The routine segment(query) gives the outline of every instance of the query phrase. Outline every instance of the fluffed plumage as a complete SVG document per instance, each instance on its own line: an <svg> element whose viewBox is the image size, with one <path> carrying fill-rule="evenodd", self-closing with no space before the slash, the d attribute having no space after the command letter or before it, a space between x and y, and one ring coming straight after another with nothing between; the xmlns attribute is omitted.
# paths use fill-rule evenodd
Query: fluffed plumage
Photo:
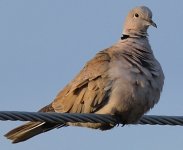
<svg viewBox="0 0 183 150"><path fill-rule="evenodd" d="M152 20L152 13L150 9L144 6L133 8L128 14L124 25L123 36L116 44L98 53L94 58L89 61L75 78L59 93L51 104L40 110L41 112L82 113L111 114L116 115L122 119L124 124L129 124L137 122L141 117L145 113L152 108L158 101L163 87L164 79L164 75L161 67L159 63L155 58L147 37L147 30L150 25L156 27L156 24ZM14 129L5 135L8 139L13 140L13 143L24 141L36 135L50 130L54 128L65 126L61 124L57 124L33 122L29 122L29 123ZM96 129L107 130L115 126L111 124L91 123L69 123L65 125L69 125L82 126Z"/></svg>

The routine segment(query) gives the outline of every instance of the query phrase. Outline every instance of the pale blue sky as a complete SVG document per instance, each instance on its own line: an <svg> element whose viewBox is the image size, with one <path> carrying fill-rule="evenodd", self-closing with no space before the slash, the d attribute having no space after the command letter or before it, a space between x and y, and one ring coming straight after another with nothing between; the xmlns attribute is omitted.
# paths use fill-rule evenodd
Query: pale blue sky
<svg viewBox="0 0 183 150"><path fill-rule="evenodd" d="M87 60L91 58L99 51L113 44L119 39L121 34L123 21L128 11L132 8L139 5L147 5L153 12L153 20L158 24L158 29L152 28L149 29L149 37L151 45L157 58L162 65L166 77L164 89L159 103L148 114L163 115L183 115L182 87L183 83L183 35L183 1L179 0L173 1L151 1L141 0L137 1L127 0L58 0L0 0L0 98L0 110L36 111L53 100L58 91L64 87L80 70ZM38 136L26 142L14 145L2 136L9 130L23 122L4 122L0 121L0 149L7 150L23 150L42 149L46 150L55 149L75 149L84 150L103 149L107 150L116 149L127 149L134 150L139 149L158 150L167 149L165 150L179 149L183 149L183 143L182 138L183 132L182 127L163 126L135 125L114 128L110 131L104 132L83 128L71 127L54 130Z"/></svg>

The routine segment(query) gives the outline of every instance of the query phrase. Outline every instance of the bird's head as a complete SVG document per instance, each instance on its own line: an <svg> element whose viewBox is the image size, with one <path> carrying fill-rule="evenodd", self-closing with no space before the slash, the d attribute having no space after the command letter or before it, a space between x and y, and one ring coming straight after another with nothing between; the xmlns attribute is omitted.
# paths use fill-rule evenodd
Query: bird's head
<svg viewBox="0 0 183 150"><path fill-rule="evenodd" d="M150 9L148 7L144 6L139 6L141 7L136 7L129 12L126 18L124 25L123 33L124 35L135 36L146 36L148 35L147 32L148 27L152 25L153 26L157 28L157 25L153 22L152 17L152 13Z"/></svg>

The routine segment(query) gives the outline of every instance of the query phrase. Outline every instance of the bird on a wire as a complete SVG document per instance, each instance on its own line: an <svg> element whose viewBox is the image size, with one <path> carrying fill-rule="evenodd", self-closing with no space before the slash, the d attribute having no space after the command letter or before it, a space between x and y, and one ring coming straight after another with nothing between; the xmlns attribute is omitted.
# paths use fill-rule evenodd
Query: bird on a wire
<svg viewBox="0 0 183 150"><path fill-rule="evenodd" d="M121 39L116 43L110 47L98 52L94 58L87 62L84 67L75 78L60 91L53 102L39 110L39 112L77 113L86 113L105 114L114 115L122 121L123 125L136 123L137 121L159 101L164 82L164 75L160 64L156 59L149 43L147 30L149 26L157 27L152 18L152 12L147 6L139 6L131 10L128 14L125 21ZM65 126L79 126L103 130L108 130L114 127L116 124L100 123L72 123L62 124L43 122L29 122L8 132L5 136L13 142L11 143L16 143L24 141L41 133L46 132L55 128L59 128Z"/></svg>

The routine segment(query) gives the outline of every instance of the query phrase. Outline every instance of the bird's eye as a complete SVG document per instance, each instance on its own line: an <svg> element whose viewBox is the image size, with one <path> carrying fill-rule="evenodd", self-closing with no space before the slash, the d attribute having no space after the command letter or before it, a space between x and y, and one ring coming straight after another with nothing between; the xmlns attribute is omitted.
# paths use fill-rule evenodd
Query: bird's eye
<svg viewBox="0 0 183 150"><path fill-rule="evenodd" d="M138 17L139 17L139 14L138 13L134 13L136 14L133 16Z"/></svg>

